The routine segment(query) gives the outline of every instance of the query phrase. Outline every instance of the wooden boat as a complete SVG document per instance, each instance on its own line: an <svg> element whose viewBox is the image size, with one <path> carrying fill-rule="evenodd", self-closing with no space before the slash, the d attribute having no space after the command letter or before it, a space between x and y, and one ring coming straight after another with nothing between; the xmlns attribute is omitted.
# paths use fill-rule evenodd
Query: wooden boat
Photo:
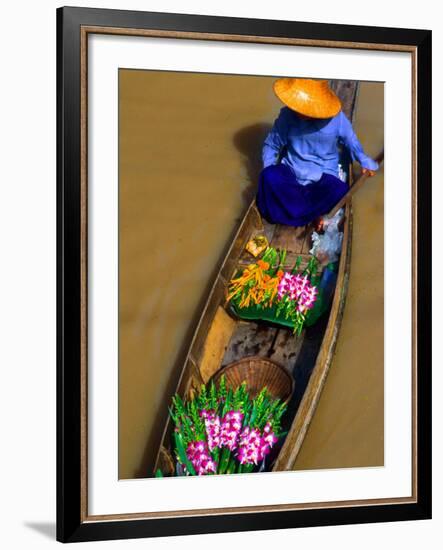
<svg viewBox="0 0 443 550"><path fill-rule="evenodd" d="M239 320L232 315L226 299L228 283L236 271L251 262L252 257L245 249L246 243L255 236L266 235L271 247L287 249L285 268L289 269L293 267L298 256L302 257L302 267L308 263L311 244L312 225L299 228L269 224L262 219L254 201L247 211L213 285L191 343L177 387L177 393L184 397L192 395L220 369L233 362L248 356L256 356L268 358L286 368L294 376L295 388L286 413L288 434L269 468L273 471L294 469L295 462L315 411L332 361L343 314L347 292L350 266L352 231L352 210L349 202L345 209L342 250L339 261L337 279L330 309L313 327L304 330L300 336L295 336L292 331L281 327ZM172 474L174 470L171 451L172 422L168 419L163 433L154 471L160 468L165 475ZM346 81L334 81L332 85L342 102L344 112L352 121L357 95L357 83ZM346 170L351 183L351 167L348 158Z"/></svg>

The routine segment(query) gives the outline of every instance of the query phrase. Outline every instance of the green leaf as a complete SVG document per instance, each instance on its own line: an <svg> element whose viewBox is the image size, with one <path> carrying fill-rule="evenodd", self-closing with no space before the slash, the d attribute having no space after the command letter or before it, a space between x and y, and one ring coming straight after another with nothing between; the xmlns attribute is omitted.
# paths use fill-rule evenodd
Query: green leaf
<svg viewBox="0 0 443 550"><path fill-rule="evenodd" d="M279 266L281 268L283 268L286 260L287 253L286 249L282 249L280 253Z"/></svg>
<svg viewBox="0 0 443 550"><path fill-rule="evenodd" d="M295 263L294 268L292 270L292 274L294 274L299 268L302 261L302 257L300 256L298 256Z"/></svg>
<svg viewBox="0 0 443 550"><path fill-rule="evenodd" d="M231 455L231 454L230 450L226 447L224 447L222 451L217 473L221 474L225 473L228 466Z"/></svg>
<svg viewBox="0 0 443 550"><path fill-rule="evenodd" d="M210 405L211 409L215 410L217 406L217 390L213 381L211 382L210 393Z"/></svg>
<svg viewBox="0 0 443 550"><path fill-rule="evenodd" d="M218 447L214 447L212 451L210 451L212 457L215 463L216 461L217 465L219 462L220 452L220 448Z"/></svg>
<svg viewBox="0 0 443 550"><path fill-rule="evenodd" d="M200 392L197 398L198 407L200 410L207 409L209 404L208 394L207 391L206 386L202 383L200 390Z"/></svg>
<svg viewBox="0 0 443 550"><path fill-rule="evenodd" d="M195 469L192 464L187 457L184 445L183 438L181 433L175 432L174 435L176 445L176 449L179 459L182 464L186 466L186 468L190 475L196 475Z"/></svg>
<svg viewBox="0 0 443 550"><path fill-rule="evenodd" d="M158 478L162 478L164 477L162 471L158 468L155 473L155 477Z"/></svg>
<svg viewBox="0 0 443 550"><path fill-rule="evenodd" d="M235 458L234 457L230 457L232 458L230 459L226 473L227 474L234 474L236 469L237 462Z"/></svg>
<svg viewBox="0 0 443 550"><path fill-rule="evenodd" d="M168 411L173 421L177 426L178 422L178 419L176 415L174 413L172 408L170 407L168 407Z"/></svg>

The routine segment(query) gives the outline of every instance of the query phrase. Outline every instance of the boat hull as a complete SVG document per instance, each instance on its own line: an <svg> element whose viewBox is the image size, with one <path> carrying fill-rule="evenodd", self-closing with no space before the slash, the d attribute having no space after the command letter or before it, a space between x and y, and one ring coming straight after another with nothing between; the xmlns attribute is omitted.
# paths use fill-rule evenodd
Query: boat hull
<svg viewBox="0 0 443 550"><path fill-rule="evenodd" d="M297 457L313 417L332 362L342 320L349 282L352 238L352 203L346 204L343 230L344 234L335 288L330 309L316 325L295 336L290 330L268 324L241 321L233 316L226 299L228 284L235 272L250 263L252 258L245 249L247 242L256 235L265 235L273 247L287 250L285 268L292 269L298 256L302 257L301 269L308 264L310 256L312 225L301 228L267 224L262 218L253 200L249 207L235 236L211 289L192 340L176 390L183 397L192 398L201 385L208 382L215 373L228 364L249 356L261 356L272 360L287 369L295 379L295 392L288 405L288 415L290 419L285 440L269 469L276 471L295 469ZM359 84L352 81L332 81L331 86L341 99L343 112L353 121ZM173 424L168 416L162 436L154 471L160 468L166 474L174 475L170 445ZM350 164L347 177L352 185L352 170ZM343 156L342 165L346 168L349 161Z"/></svg>
<svg viewBox="0 0 443 550"><path fill-rule="evenodd" d="M284 226L273 226L263 221L254 202L252 202L236 235L212 287L189 348L182 373L177 386L177 393L186 398L192 398L201 385L207 383L216 372L226 365L243 357L262 355L276 362L292 373L297 381L298 369L303 361L305 331L299 336L294 335L290 330L266 324L241 321L233 316L227 300L227 289L229 281L237 270L251 261L252 257L244 250L248 240L257 235L266 235L272 246L288 250L285 265L287 269L292 268L298 256L302 256L302 267L308 263L313 227L295 228ZM299 387L297 409L282 448L272 467L273 470L289 470L294 469L296 459L313 416L330 367L339 332L346 297L349 275L352 234L352 210L349 204L345 211L344 235L336 285L331 307L322 339L308 360L310 365L301 365L302 369L311 371L302 394ZM168 417L164 431L155 467L171 474L170 446L172 423Z"/></svg>

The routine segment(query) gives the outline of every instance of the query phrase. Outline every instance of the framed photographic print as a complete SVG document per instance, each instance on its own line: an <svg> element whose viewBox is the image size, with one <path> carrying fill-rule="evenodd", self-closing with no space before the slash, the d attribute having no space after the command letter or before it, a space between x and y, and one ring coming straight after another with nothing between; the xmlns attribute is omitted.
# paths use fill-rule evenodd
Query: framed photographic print
<svg viewBox="0 0 443 550"><path fill-rule="evenodd" d="M431 518L431 31L62 7L57 11L58 135L58 462L57 539L65 542Z"/></svg>

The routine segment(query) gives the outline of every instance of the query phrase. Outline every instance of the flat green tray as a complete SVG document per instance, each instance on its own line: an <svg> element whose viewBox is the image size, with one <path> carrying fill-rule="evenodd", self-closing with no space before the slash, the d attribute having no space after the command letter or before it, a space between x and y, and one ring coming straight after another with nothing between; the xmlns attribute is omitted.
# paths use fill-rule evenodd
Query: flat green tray
<svg viewBox="0 0 443 550"><path fill-rule="evenodd" d="M266 321L289 328L294 329L295 324L289 319L285 318L284 314L277 315L276 306L273 306L269 308L261 308L257 306L252 306L245 308L240 308L235 304L231 304L231 309L238 318L253 321L261 320Z"/></svg>
<svg viewBox="0 0 443 550"><path fill-rule="evenodd" d="M265 321L289 328L294 329L295 324L290 319L286 319L283 312L277 315L277 306L275 305L269 308L262 308L258 306L251 306L247 308L239 308L237 304L231 302L231 310L238 318L253 321ZM331 302L331 298L325 290L323 283L325 275L329 272L330 275L338 272L338 262L327 265L324 270L322 280L317 287L319 292L315 305L308 313L306 317L305 326L313 326L317 321L329 308ZM335 279L334 281L334 289L335 287Z"/></svg>
<svg viewBox="0 0 443 550"><path fill-rule="evenodd" d="M252 321L265 321L288 328L293 330L295 325L293 321L285 318L284 311L277 315L277 306L275 305L269 308L263 308L256 306L252 306L245 308L239 308L235 303L231 303L231 311L240 319ZM306 317L305 326L310 326L314 325L324 312L328 309L329 303L325 302L322 289L323 288L319 287L319 293L315 305L308 313Z"/></svg>

